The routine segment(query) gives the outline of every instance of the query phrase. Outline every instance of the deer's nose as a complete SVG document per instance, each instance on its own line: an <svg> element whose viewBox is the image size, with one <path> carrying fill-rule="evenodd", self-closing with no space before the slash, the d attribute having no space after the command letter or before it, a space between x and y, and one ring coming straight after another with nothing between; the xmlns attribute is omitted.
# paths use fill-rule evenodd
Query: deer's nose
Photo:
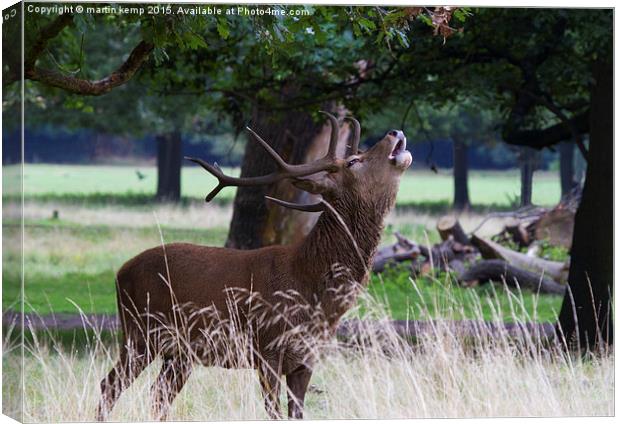
<svg viewBox="0 0 620 424"><path fill-rule="evenodd" d="M398 130L392 130L388 132L388 136L389 135L396 138L400 140L404 140L405 138L405 136L403 132Z"/></svg>

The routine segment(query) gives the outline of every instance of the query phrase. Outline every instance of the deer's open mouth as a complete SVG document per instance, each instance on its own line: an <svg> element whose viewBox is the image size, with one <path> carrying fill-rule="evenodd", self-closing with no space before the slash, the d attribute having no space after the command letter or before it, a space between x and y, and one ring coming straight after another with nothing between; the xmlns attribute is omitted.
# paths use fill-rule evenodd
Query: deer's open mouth
<svg viewBox="0 0 620 424"><path fill-rule="evenodd" d="M398 139L396 144L391 153L389 157L389 159L393 159L401 153L405 151L406 149L406 141L402 139Z"/></svg>
<svg viewBox="0 0 620 424"><path fill-rule="evenodd" d="M410 152L406 150L406 139L398 139L395 145L388 158L392 164L400 168L404 169L410 166L412 159Z"/></svg>

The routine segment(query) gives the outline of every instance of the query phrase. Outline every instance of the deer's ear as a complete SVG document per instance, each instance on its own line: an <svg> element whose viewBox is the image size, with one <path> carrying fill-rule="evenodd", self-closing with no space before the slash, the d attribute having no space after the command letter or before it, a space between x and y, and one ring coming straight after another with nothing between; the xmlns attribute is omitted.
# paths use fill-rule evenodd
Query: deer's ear
<svg viewBox="0 0 620 424"><path fill-rule="evenodd" d="M303 178L297 178L293 180L293 184L298 188L305 191L309 192L313 194L323 194L335 191L337 187L336 183L330 178L329 174L325 174L320 176L314 176Z"/></svg>

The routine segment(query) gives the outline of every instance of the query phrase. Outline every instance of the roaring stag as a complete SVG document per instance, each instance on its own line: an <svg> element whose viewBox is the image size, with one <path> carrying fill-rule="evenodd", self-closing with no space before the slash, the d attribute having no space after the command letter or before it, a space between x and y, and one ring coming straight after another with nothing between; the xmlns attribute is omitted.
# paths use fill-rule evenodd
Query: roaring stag
<svg viewBox="0 0 620 424"><path fill-rule="evenodd" d="M249 367L257 369L268 415L272 418L280 418L279 394L282 374L286 376L289 418L302 418L305 394L317 359L315 346L309 340L315 336L327 340L334 335L340 317L355 304L356 296L369 280L369 267L381 237L384 219L394 203L401 175L412 164L412 156L406 149L406 139L402 131L393 130L366 152L358 151L361 124L352 117L353 137L346 159L336 157L340 121L326 112L331 126L331 137L327 154L310 164L289 165L263 140L248 128L254 138L276 162L278 170L265 176L238 178L225 175L219 167L198 159L188 158L218 178L218 186L205 198L208 202L225 186L253 186L269 184L286 179L300 189L323 197L317 204L301 205L267 197L269 201L284 207L321 214L312 231L298 244L272 246L251 250L239 250L182 243L167 244L147 250L125 263L117 274L117 300L123 335L119 360L101 383L102 396L97 412L97 420L105 420L121 393L157 356L164 362L153 388L154 413L158 419L165 419L171 403L186 382L195 364L233 368ZM227 346L231 339L240 334L247 335L247 343Z"/></svg>

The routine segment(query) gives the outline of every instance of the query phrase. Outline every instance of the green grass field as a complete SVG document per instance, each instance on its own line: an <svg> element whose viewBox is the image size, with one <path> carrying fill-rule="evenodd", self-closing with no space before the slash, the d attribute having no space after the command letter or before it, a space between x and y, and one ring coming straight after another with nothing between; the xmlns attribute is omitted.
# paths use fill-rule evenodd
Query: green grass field
<svg viewBox="0 0 620 424"><path fill-rule="evenodd" d="M106 205L93 200L92 194L110 194L116 196L141 193L135 200L150 198L154 191L155 179L154 169L137 168L148 176L140 182L136 176L134 167L92 166L26 165L24 180L26 197L24 249L26 310L42 314L50 312L77 312L75 304L87 312L116 313L114 275L124 262L144 249L159 245L161 240L216 245L224 245L230 214L230 206L206 205L199 201L183 206L158 205L153 203L135 205ZM488 320L499 313L505 320L553 321L561 305L562 297L505 292L501 287L495 290L490 286L473 288L456 287L445 274L411 281L408 271L401 268L373 277L369 292L374 299L387 306L390 316L399 319L413 319L421 316L420 305L424 305L433 316L450 316L456 319L475 317L472 311L481 309ZM3 308L15 308L20 291L19 209L12 193L5 191L5 201L3 265ZM450 176L411 171L405 176L397 200L402 204L415 204L427 202L449 202L452 192ZM470 187L472 200L483 205L508 205L509 197L518 192L518 174L473 172ZM392 242L392 231L396 230L421 243L433 243L439 240L433 228L437 216L417 213L414 208L391 220L384 237L384 242ZM190 197L201 198L215 183L206 172L196 168L184 168L183 173L183 191ZM559 186L556 176L542 173L535 181L535 198L544 204L553 204L559 197ZM59 219L51 219L53 210L59 211ZM468 220L475 223L481 217L475 215ZM230 200L234 191L223 192ZM520 307L514 308L515 299ZM468 217L463 217L464 226Z"/></svg>
<svg viewBox="0 0 620 424"><path fill-rule="evenodd" d="M156 171L155 167L137 166L118 166L54 165L26 164L24 168L24 189L27 197L61 197L65 195L83 196L108 194L125 195L130 192L136 195L151 195L155 193L156 185ZM469 182L471 203L475 205L486 205L509 206L519 195L520 186L519 173L515 171L471 171ZM419 171L415 170L406 173L403 179L397 200L398 204L415 204L451 202L453 195L453 185L452 176L445 171L435 174L429 171ZM202 199L216 184L216 179L199 167L183 167L182 172L182 195L191 198ZM534 177L533 202L540 205L552 205L557 203L560 198L560 186L557 173L547 172L537 172ZM232 200L235 188L226 188L217 196L221 200ZM13 165L4 170L17 178ZM146 176L141 180L137 177L136 169ZM239 170L226 170L233 175Z"/></svg>

